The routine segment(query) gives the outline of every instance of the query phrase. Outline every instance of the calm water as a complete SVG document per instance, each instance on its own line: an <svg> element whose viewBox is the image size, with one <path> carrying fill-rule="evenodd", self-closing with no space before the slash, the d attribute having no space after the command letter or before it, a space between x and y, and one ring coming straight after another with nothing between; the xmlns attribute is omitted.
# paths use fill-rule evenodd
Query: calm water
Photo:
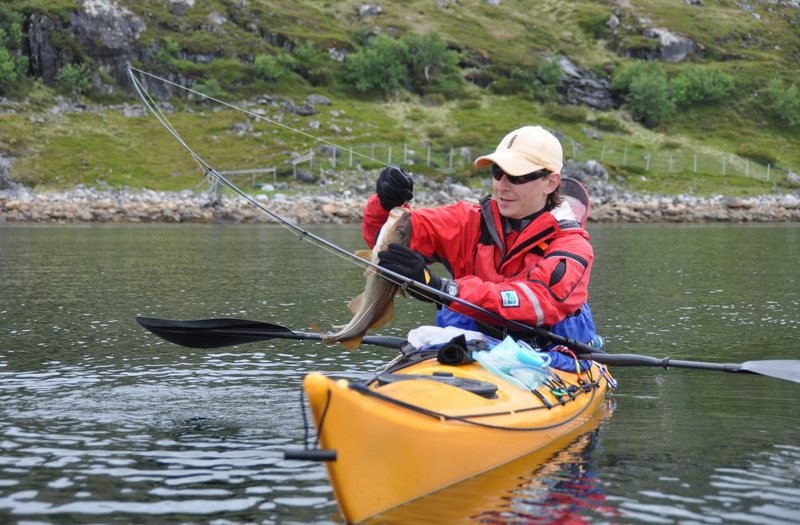
<svg viewBox="0 0 800 525"><path fill-rule="evenodd" d="M304 429L299 400L301 377L313 369L348 378L364 378L394 354L390 349L362 347L358 351L278 340L211 351L187 349L166 343L138 328L135 314L175 318L243 317L269 321L300 330L347 321L346 302L363 288L361 270L276 227L195 226L0 227L0 523L186 523L336 523L340 521L323 465L282 460L283 449L301 444ZM544 451L384 516L384 523L800 523L800 384L753 376L674 369L617 368L614 372L621 385L602 414L579 432ZM591 292L596 321L611 351L725 362L800 357L800 229L795 226L595 226L591 229L597 257ZM432 307L412 300L400 300L396 321L380 333L397 336L432 318ZM317 228L313 231L349 249L361 248L356 227Z"/></svg>

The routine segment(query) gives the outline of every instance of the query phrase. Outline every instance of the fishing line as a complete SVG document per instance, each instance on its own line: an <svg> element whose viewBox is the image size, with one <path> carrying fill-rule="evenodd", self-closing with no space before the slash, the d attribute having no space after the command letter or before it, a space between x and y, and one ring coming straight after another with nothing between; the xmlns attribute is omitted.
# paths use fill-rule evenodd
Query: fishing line
<svg viewBox="0 0 800 525"><path fill-rule="evenodd" d="M339 146L272 120L260 116L236 106L154 75L129 66L129 75L137 92L147 108L170 134L192 157L205 174L214 176L224 185L269 216L282 226L298 234L300 239L306 238L315 245L364 268L368 268L379 272L388 280L404 289L412 286L417 289L433 293L437 303L447 306L452 303L457 303L519 330L525 330L569 346L580 344L570 339L559 336L541 328L532 326L518 321L507 319L494 312L390 270L386 269L302 228L273 211L241 190L209 164L189 146L173 126L167 117L159 108L147 89L135 75L134 71L200 96L290 130L320 141L338 148Z"/></svg>
<svg viewBox="0 0 800 525"><path fill-rule="evenodd" d="M304 136L313 140L333 147L339 149L348 151L352 154L375 163L385 166L389 166L389 164L376 159L368 155L362 154L334 143L278 121L258 114L246 109L224 101L181 85L160 76L129 66L129 70L154 79L188 92L215 102L221 105L241 112L255 118Z"/></svg>

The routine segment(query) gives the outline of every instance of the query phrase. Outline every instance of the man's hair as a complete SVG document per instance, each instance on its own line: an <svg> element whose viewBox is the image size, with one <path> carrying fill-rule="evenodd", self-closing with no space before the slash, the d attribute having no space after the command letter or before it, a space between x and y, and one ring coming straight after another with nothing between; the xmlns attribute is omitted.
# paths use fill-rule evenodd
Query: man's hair
<svg viewBox="0 0 800 525"><path fill-rule="evenodd" d="M558 206L563 202L563 197L561 194L561 185L560 183L552 193L548 194L545 207L546 211L551 211Z"/></svg>

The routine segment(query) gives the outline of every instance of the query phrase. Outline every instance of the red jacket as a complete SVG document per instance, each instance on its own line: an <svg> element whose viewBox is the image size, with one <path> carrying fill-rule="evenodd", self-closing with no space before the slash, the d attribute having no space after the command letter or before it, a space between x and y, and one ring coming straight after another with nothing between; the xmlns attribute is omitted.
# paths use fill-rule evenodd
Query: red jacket
<svg viewBox="0 0 800 525"><path fill-rule="evenodd" d="M412 210L412 247L433 262L441 262L451 272L459 287L458 297L494 312L507 319L542 327L549 327L580 309L587 300L587 292L593 256L588 234L573 214L567 202L553 210L539 215L508 244L496 202L487 196L478 204L463 202L436 208ZM377 196L373 194L366 205L362 227L363 238L371 248L389 213L380 206ZM496 325L498 321L454 301L449 308L485 323Z"/></svg>

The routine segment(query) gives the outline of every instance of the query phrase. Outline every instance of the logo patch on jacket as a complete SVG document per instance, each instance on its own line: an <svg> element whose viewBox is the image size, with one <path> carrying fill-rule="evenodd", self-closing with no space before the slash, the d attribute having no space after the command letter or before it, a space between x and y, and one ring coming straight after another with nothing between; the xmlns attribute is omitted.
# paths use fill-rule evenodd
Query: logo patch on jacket
<svg viewBox="0 0 800 525"><path fill-rule="evenodd" d="M502 306L507 308L512 307L520 307L520 302L518 294L514 291L500 291L501 296Z"/></svg>

